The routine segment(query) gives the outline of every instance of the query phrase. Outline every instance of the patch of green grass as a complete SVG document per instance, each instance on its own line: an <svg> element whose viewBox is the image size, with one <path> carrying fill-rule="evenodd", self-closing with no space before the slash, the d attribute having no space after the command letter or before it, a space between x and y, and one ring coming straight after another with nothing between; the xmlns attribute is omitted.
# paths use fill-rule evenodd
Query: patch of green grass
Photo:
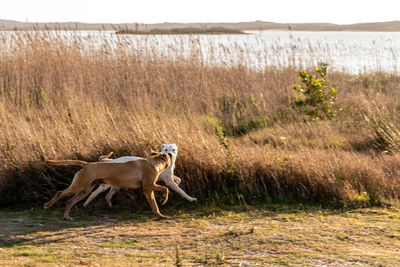
<svg viewBox="0 0 400 267"><path fill-rule="evenodd" d="M139 259L143 258L152 259L156 258L157 256L153 254L147 254L131 253L125 253L124 256L130 258L135 258Z"/></svg>
<svg viewBox="0 0 400 267"><path fill-rule="evenodd" d="M48 248L47 251L48 253L52 253L56 252L60 250L60 248Z"/></svg>
<svg viewBox="0 0 400 267"><path fill-rule="evenodd" d="M295 140L294 143L302 144L303 145L311 148L328 150L329 149L341 149L345 151L350 151L352 150L352 146L351 141L344 137L339 136L333 136L331 137L323 137L310 139L302 140Z"/></svg>
<svg viewBox="0 0 400 267"><path fill-rule="evenodd" d="M53 257L48 257L40 258L39 261L45 263L60 263L60 259L56 256L51 256Z"/></svg>
<svg viewBox="0 0 400 267"><path fill-rule="evenodd" d="M117 240L119 241L111 242L105 242L99 245L102 247L107 248L127 248L138 247L138 243L139 244L137 240Z"/></svg>
<svg viewBox="0 0 400 267"><path fill-rule="evenodd" d="M23 252L18 252L12 253L13 256L20 257L20 256L27 257L41 257L50 255L46 252L27 251L21 251Z"/></svg>
<svg viewBox="0 0 400 267"><path fill-rule="evenodd" d="M26 242L28 241L24 240L6 240L0 239L0 247L14 248L19 249L29 247Z"/></svg>

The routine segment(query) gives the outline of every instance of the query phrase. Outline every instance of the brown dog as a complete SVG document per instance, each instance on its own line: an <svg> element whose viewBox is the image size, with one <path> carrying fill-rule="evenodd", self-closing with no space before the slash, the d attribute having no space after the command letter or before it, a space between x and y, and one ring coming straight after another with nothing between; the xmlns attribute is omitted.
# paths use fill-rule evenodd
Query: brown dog
<svg viewBox="0 0 400 267"><path fill-rule="evenodd" d="M58 191L52 199L48 203L44 204L44 208L49 208L62 197L75 194L76 195L67 201L64 217L67 220L73 220L69 215L70 209L78 202L87 196L92 190L94 186L93 182L97 180L102 180L112 185L127 189L137 189L142 187L147 200L152 209L153 213L162 218L168 218L160 213L154 195L154 191L159 191L163 192L163 199L162 204L165 204L168 199L168 188L156 184L159 174L171 165L171 156L160 152L152 152L150 158L143 158L135 161L119 162L109 161L111 162L87 162L76 160L48 160L45 162L56 165L79 165L84 168L78 171L75 175L70 186L66 189L62 191Z"/></svg>

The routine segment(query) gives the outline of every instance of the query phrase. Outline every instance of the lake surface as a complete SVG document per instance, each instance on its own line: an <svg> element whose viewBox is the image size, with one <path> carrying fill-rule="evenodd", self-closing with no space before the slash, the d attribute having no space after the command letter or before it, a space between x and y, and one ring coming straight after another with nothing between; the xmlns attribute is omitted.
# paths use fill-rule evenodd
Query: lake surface
<svg viewBox="0 0 400 267"><path fill-rule="evenodd" d="M300 68L315 66L318 61L328 62L331 69L349 72L355 74L377 71L382 71L394 73L400 73L400 32L312 32L264 31L262 32L249 32L245 35L117 35L111 32L56 32L52 38L65 38L66 41L71 40L81 42L90 49L102 48L106 45L126 49L127 51L134 50L152 57L169 57L177 59L181 56L189 57L196 56L205 64L223 64L231 65L240 64L250 68L262 69L266 67L279 67L294 66ZM11 36L12 32L4 32L0 34Z"/></svg>

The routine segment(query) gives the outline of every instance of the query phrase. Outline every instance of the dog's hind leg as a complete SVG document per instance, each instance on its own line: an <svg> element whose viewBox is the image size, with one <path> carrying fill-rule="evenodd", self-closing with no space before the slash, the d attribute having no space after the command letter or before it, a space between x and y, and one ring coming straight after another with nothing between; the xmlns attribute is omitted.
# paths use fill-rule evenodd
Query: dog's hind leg
<svg viewBox="0 0 400 267"><path fill-rule="evenodd" d="M84 189L87 185L86 184L82 184L76 181L80 180L79 177L85 174L81 171L83 170L79 170L75 175L70 186L66 189L61 191L58 191L52 199L48 202L44 204L44 208L46 209L51 207L53 205L61 198L66 197L64 196L69 196L73 194L78 193Z"/></svg>
<svg viewBox="0 0 400 267"><path fill-rule="evenodd" d="M119 191L121 189L118 187L114 186L113 185L108 193L107 193L106 197L107 205L108 203L109 207L112 207L112 202L111 202L113 195Z"/></svg>
<svg viewBox="0 0 400 267"><path fill-rule="evenodd" d="M72 220L71 216L70 218L69 215L70 209L78 202L84 198L91 192L94 187L94 185L90 185L82 191L78 193L73 197L67 201L66 207L64 215L64 219L67 220Z"/></svg>
<svg viewBox="0 0 400 267"><path fill-rule="evenodd" d="M100 184L97 189L93 192L92 193L85 202L83 206L85 207L95 198L101 193L105 191L111 187L111 185L110 184L102 183L104 184Z"/></svg>

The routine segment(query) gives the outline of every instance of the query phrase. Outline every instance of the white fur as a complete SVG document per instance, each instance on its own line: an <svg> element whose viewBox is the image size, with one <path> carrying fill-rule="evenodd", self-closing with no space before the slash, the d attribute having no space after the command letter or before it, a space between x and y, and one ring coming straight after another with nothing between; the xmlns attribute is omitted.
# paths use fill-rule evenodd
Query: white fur
<svg viewBox="0 0 400 267"><path fill-rule="evenodd" d="M164 181L165 185L175 191L184 198L191 202L196 201L198 198L193 198L188 195L178 186L181 180L176 175L174 181L174 173L175 163L177 156L178 152L178 148L176 144L162 144L161 147L161 152L168 154L168 153L172 154L172 163L169 168L163 171L159 176L158 180ZM109 192L107 193L106 198L107 203L111 207L112 205L111 200L114 194L120 190L120 188L104 183L99 186L88 198L84 204L85 207L98 195L102 192L106 191L107 189L111 188ZM104 161L113 161L124 162L132 160L137 160L142 158L140 157L129 156L126 156L115 159L101 159Z"/></svg>

